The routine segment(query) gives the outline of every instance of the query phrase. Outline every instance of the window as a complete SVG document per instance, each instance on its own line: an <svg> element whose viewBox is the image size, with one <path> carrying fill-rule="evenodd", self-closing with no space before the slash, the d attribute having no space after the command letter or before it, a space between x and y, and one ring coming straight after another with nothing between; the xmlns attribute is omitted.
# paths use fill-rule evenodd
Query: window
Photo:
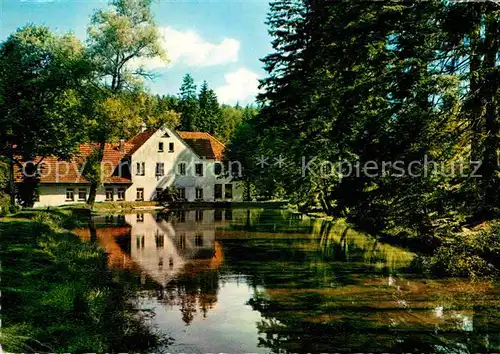
<svg viewBox="0 0 500 354"><path fill-rule="evenodd" d="M145 163L143 162L137 162L136 165L136 175L143 176L145 175Z"/></svg>
<svg viewBox="0 0 500 354"><path fill-rule="evenodd" d="M201 234L196 234L195 237L195 246L198 247L203 247L203 235Z"/></svg>
<svg viewBox="0 0 500 354"><path fill-rule="evenodd" d="M145 244L145 239L144 235L136 235L136 247L138 248L142 248L140 247L144 248Z"/></svg>
<svg viewBox="0 0 500 354"><path fill-rule="evenodd" d="M125 188L121 187L117 189L117 200L120 201L124 201L125 199Z"/></svg>
<svg viewBox="0 0 500 354"><path fill-rule="evenodd" d="M186 211L182 210L181 211L177 211L176 213L176 217L178 222L185 222L186 220Z"/></svg>
<svg viewBox="0 0 500 354"><path fill-rule="evenodd" d="M214 198L217 199L222 199L222 184L215 184L214 189Z"/></svg>
<svg viewBox="0 0 500 354"><path fill-rule="evenodd" d="M180 162L182 163L179 163L178 167L178 171L179 175L184 176L186 175L186 163L184 162Z"/></svg>
<svg viewBox="0 0 500 354"><path fill-rule="evenodd" d="M196 210L195 215L195 221L202 221L203 219L203 210Z"/></svg>
<svg viewBox="0 0 500 354"><path fill-rule="evenodd" d="M225 212L225 220L232 220L232 209L226 209Z"/></svg>
<svg viewBox="0 0 500 354"><path fill-rule="evenodd" d="M164 150L164 146L163 142L159 142L158 145L158 152L163 152Z"/></svg>
<svg viewBox="0 0 500 354"><path fill-rule="evenodd" d="M214 175L217 176L221 175L222 171L222 164L219 162L215 162L214 167Z"/></svg>
<svg viewBox="0 0 500 354"><path fill-rule="evenodd" d="M222 210L220 209L215 209L214 214L214 220L217 221L221 221L222 219Z"/></svg>
<svg viewBox="0 0 500 354"><path fill-rule="evenodd" d="M171 142L169 144L169 152L174 152L174 144L175 143Z"/></svg>
<svg viewBox="0 0 500 354"><path fill-rule="evenodd" d="M164 163L162 162L158 162L156 165L156 176L163 176L164 174Z"/></svg>
<svg viewBox="0 0 500 354"><path fill-rule="evenodd" d="M155 235L155 239L156 247L159 248L163 248L164 246L164 236L163 234L159 234L157 230L157 233Z"/></svg>
<svg viewBox="0 0 500 354"><path fill-rule="evenodd" d="M156 198L158 201L161 197L161 193L162 195L163 189L161 188L156 188Z"/></svg>
<svg viewBox="0 0 500 354"><path fill-rule="evenodd" d="M195 174L198 176L203 176L203 164L199 163L200 164L195 164Z"/></svg>
<svg viewBox="0 0 500 354"><path fill-rule="evenodd" d="M204 199L203 198L203 188L196 188L195 197L195 199L200 200Z"/></svg>
<svg viewBox="0 0 500 354"><path fill-rule="evenodd" d="M78 200L81 201L85 201L86 199L86 188L79 188L78 191Z"/></svg>
<svg viewBox="0 0 500 354"><path fill-rule="evenodd" d="M105 191L106 201L113 201L113 188L106 188Z"/></svg>
<svg viewBox="0 0 500 354"><path fill-rule="evenodd" d="M225 184L225 198L227 199L231 199L233 196L233 191L232 184Z"/></svg>
<svg viewBox="0 0 500 354"><path fill-rule="evenodd" d="M232 176L242 177L242 166L240 162L238 161L234 161L228 164L229 170L229 174Z"/></svg>
<svg viewBox="0 0 500 354"><path fill-rule="evenodd" d="M74 199L74 189L70 188L67 188L66 191L66 201L73 201Z"/></svg>
<svg viewBox="0 0 500 354"><path fill-rule="evenodd" d="M186 192L185 188L178 188L177 191L178 191L178 195L179 199L186 199Z"/></svg>
<svg viewBox="0 0 500 354"><path fill-rule="evenodd" d="M143 201L144 199L144 188L137 188L136 191L136 200L139 201Z"/></svg>
<svg viewBox="0 0 500 354"><path fill-rule="evenodd" d="M179 247L180 249L184 249L186 245L186 238L185 234L181 234L178 241Z"/></svg>
<svg viewBox="0 0 500 354"><path fill-rule="evenodd" d="M144 214L142 213L138 213L136 216L136 221L139 222L144 222Z"/></svg>

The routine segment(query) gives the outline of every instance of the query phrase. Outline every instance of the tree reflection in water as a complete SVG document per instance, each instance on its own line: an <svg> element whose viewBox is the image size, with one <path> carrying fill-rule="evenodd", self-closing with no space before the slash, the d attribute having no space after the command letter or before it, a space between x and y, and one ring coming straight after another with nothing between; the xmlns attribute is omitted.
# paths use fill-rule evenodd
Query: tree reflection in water
<svg viewBox="0 0 500 354"><path fill-rule="evenodd" d="M426 279L410 272L414 253L380 242L375 238L351 229L345 223L293 218L284 210L235 210L228 212L222 210L176 211L164 214L125 215L122 226L113 225L107 232L97 229L97 236L111 255L110 260L118 267L132 264L148 277L143 287L152 291L158 303L181 313L181 321L193 327L196 317L208 318L220 299L223 284L241 276L253 291L238 300L260 313L255 336L248 339L267 352L436 352L500 352L500 311L499 288L494 281L472 282L456 279ZM238 329L237 322L223 339L229 344ZM221 311L226 311L227 304L219 304ZM209 344L214 338L205 338Z"/></svg>

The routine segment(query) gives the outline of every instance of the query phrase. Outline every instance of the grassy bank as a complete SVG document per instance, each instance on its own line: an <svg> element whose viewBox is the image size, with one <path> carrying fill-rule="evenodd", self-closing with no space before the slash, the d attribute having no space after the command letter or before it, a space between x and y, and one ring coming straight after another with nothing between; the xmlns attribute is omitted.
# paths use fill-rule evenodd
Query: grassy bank
<svg viewBox="0 0 500 354"><path fill-rule="evenodd" d="M142 323L138 315L127 300L133 291L115 280L116 275L107 268L107 254L96 245L82 241L59 225L72 224L71 218L59 213L38 212L0 219L2 296L1 331L3 349L10 352L120 352L145 351L159 343L160 338Z"/></svg>

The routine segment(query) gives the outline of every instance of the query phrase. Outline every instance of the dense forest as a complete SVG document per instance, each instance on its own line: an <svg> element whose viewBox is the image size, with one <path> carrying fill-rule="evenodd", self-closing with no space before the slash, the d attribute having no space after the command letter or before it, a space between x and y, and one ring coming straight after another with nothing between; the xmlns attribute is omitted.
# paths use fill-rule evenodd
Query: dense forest
<svg viewBox="0 0 500 354"><path fill-rule="evenodd" d="M260 83L264 91L258 98L263 107L259 115L241 125L231 142L230 157L242 161L246 172L242 179L260 195L291 198L305 210L319 208L328 215L345 217L365 229L408 238L417 238L432 249L448 241L452 242L458 254L450 263L475 263L488 267L477 254L492 258L499 240L491 233L475 245L471 237L459 238L465 229L498 216L499 186L498 151L499 146L500 24L500 7L494 2L473 2L422 1L400 2L346 0L339 2L323 0L278 0L271 3L268 21L274 52L262 59L269 76Z"/></svg>

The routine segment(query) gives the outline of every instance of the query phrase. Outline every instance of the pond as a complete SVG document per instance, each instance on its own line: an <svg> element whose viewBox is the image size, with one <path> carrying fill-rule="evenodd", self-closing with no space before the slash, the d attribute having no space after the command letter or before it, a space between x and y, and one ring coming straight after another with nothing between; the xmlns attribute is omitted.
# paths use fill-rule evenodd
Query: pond
<svg viewBox="0 0 500 354"><path fill-rule="evenodd" d="M132 271L141 287L140 307L153 310L152 324L175 341L164 350L172 353L367 352L426 352L459 353L500 351L500 291L497 283L490 281L470 281L463 279L440 279L426 278L412 271L412 262L416 255L404 249L382 243L375 238L349 228L344 222L315 219L278 209L211 209L101 216L95 218L96 230L81 229L76 231L82 238L95 239L109 254L109 266Z"/></svg>

